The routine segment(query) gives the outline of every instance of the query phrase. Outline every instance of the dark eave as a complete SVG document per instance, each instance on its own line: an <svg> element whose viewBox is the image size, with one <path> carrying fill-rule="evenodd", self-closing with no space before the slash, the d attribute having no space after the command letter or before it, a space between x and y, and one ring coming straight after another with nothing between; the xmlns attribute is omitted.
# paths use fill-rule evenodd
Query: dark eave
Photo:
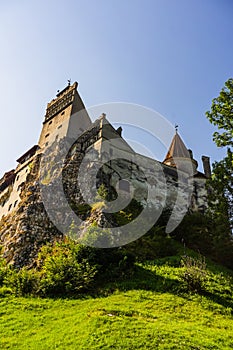
<svg viewBox="0 0 233 350"><path fill-rule="evenodd" d="M25 161L33 156L39 148L39 146L37 145L35 145L25 153L19 158L18 157L17 162L21 164L25 162Z"/></svg>

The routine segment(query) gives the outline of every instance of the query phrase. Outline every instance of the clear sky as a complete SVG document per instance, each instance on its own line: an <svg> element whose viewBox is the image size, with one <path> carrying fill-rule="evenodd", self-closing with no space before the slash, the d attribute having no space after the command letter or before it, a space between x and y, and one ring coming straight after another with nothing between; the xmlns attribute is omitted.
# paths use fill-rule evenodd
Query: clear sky
<svg viewBox="0 0 233 350"><path fill-rule="evenodd" d="M158 111L173 124L178 124L180 133L188 148L192 149L197 160L204 154L210 156L212 161L221 159L225 152L215 146L212 140L213 127L205 117L205 112L210 108L212 98L216 97L227 79L233 76L233 0L81 0L10 0L0 2L0 45L1 49L0 82L0 108L1 114L0 146L1 152L0 175L16 166L15 160L33 145L37 143L47 103L56 96L56 91L65 87L68 79L79 82L79 91L87 107L101 103L116 102L127 102L139 104ZM161 161L165 154L161 154Z"/></svg>

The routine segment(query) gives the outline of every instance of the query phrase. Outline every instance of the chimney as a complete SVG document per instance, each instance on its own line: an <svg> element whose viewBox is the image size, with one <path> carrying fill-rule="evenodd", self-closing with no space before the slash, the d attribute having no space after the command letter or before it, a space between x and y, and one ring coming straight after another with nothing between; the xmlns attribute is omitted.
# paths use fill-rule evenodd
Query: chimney
<svg viewBox="0 0 233 350"><path fill-rule="evenodd" d="M190 158L193 159L193 153L191 149L188 149L189 155L190 153Z"/></svg>
<svg viewBox="0 0 233 350"><path fill-rule="evenodd" d="M210 178L211 176L210 158L207 156L202 156L202 160L203 164L204 172L207 178Z"/></svg>
<svg viewBox="0 0 233 350"><path fill-rule="evenodd" d="M122 127L121 126L116 130L120 137L121 135L122 137Z"/></svg>

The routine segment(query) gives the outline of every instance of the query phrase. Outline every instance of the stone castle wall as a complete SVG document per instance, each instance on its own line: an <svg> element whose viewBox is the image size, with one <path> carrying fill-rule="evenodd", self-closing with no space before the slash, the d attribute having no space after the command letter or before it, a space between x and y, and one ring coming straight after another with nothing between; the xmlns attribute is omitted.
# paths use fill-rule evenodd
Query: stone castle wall
<svg viewBox="0 0 233 350"><path fill-rule="evenodd" d="M3 247L3 254L7 261L18 267L26 265L33 266L40 247L47 242L51 242L55 239L60 239L65 235L55 225L48 214L44 205L42 191L48 193L52 182L55 189L62 177L62 182L67 200L70 206L83 221L88 220L89 213L79 213L79 208L87 202L91 203L96 194L96 188L103 182L107 188L116 188L116 192L128 192L145 207L149 203L150 207L155 210L163 208L173 209L179 192L180 197L178 205L177 212L182 212L187 205L187 188L192 186L191 210L199 210L206 206L206 198L205 181L196 178L192 184L187 178L179 184L178 174L175 169L164 165L159 162L137 154L126 147L125 143L112 127L107 127L109 139L112 132L117 140L116 147L111 144L113 157L115 152L119 157L119 149L121 158L109 160L104 152L103 139L107 139L101 119L95 122L91 128L81 135L70 148L71 141L65 138L58 141L54 141L44 154L39 151L23 166L28 172L23 173L17 193L19 200L17 207L9 214L2 217L0 224L0 243ZM49 198L51 207L56 209L56 220L61 221L67 229L71 226L72 220L64 216L63 208L57 204L62 202L60 191L52 190ZM85 189L85 200L77 182L77 174L84 163L86 167L88 176L82 176ZM61 152L66 155L65 162L61 165ZM97 176L96 170L99 164L103 164ZM14 180L13 189L17 186L19 180ZM114 225L110 219L109 226ZM148 191L152 194L148 199ZM107 218L104 225L108 225ZM121 180L125 181L122 187ZM5 194L6 188L1 196Z"/></svg>
<svg viewBox="0 0 233 350"><path fill-rule="evenodd" d="M98 187L103 184L111 194L117 196L110 206L115 203L114 212L124 209L128 201L134 198L145 208L150 208L151 217L167 209L171 212L170 225L170 231L187 211L204 211L207 205L207 195L205 187L206 177L197 171L193 160L195 172L188 175L186 171L178 171L174 166L170 166L147 157L137 154L121 136L121 128L115 130L103 115L92 123L77 90L77 82L64 89L48 104L38 145L34 146L18 159L18 165L15 170L6 173L0 181L0 244L3 248L3 254L7 261L18 267L33 265L40 247L47 242L64 237L78 216L85 228L94 220L90 215L94 214L91 208L96 199ZM115 224L111 216L100 211L95 215L95 220L106 227L111 227ZM205 168L209 171L207 158L205 156ZM78 233L83 234L81 227L77 223ZM188 165L186 160L182 170Z"/></svg>

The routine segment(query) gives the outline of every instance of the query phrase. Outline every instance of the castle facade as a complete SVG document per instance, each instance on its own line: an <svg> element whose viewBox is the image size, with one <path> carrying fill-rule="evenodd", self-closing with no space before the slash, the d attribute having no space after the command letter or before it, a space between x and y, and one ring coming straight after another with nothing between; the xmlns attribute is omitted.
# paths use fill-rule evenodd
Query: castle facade
<svg viewBox="0 0 233 350"><path fill-rule="evenodd" d="M144 206L148 205L157 209L167 207L172 210L176 205L176 216L186 210L204 212L207 207L207 192L205 187L206 181L210 174L209 157L202 156L204 173L198 171L196 161L193 157L192 152L188 150L177 131L175 133L163 162L136 153L123 137L121 128L115 129L108 121L104 114L92 122L77 89L77 82L67 87L57 94L55 99L48 103L38 144L35 145L18 158L18 164L16 168L5 173L0 182L0 239L10 262L14 256L10 253L13 247L30 241L32 236L37 237L46 227L52 229L55 235L59 235L59 228L57 231L44 212L43 200L40 193L40 187L51 186L51 179L57 176L58 169L55 165L59 162L57 152L67 146L68 162L65 166L66 172L65 184L71 197L71 203L83 202L92 198L93 187L100 186L102 182L108 187L115 188L117 193L130 194ZM89 163L83 171L83 178L86 188L85 199L80 197L79 189L74 184L74 179L84 157ZM43 163L44 167L44 176L38 175L40 165L39 161L45 154L48 161ZM101 161L101 171L96 171L96 160ZM91 178L90 174L97 175L95 184ZM32 254L32 249L27 248L24 254ZM54 192L54 202L59 203L59 200ZM41 241L46 241L46 237L41 233L43 237ZM59 208L55 206L57 211L60 216ZM68 219L67 227L71 224ZM192 169L190 173L190 163Z"/></svg>

